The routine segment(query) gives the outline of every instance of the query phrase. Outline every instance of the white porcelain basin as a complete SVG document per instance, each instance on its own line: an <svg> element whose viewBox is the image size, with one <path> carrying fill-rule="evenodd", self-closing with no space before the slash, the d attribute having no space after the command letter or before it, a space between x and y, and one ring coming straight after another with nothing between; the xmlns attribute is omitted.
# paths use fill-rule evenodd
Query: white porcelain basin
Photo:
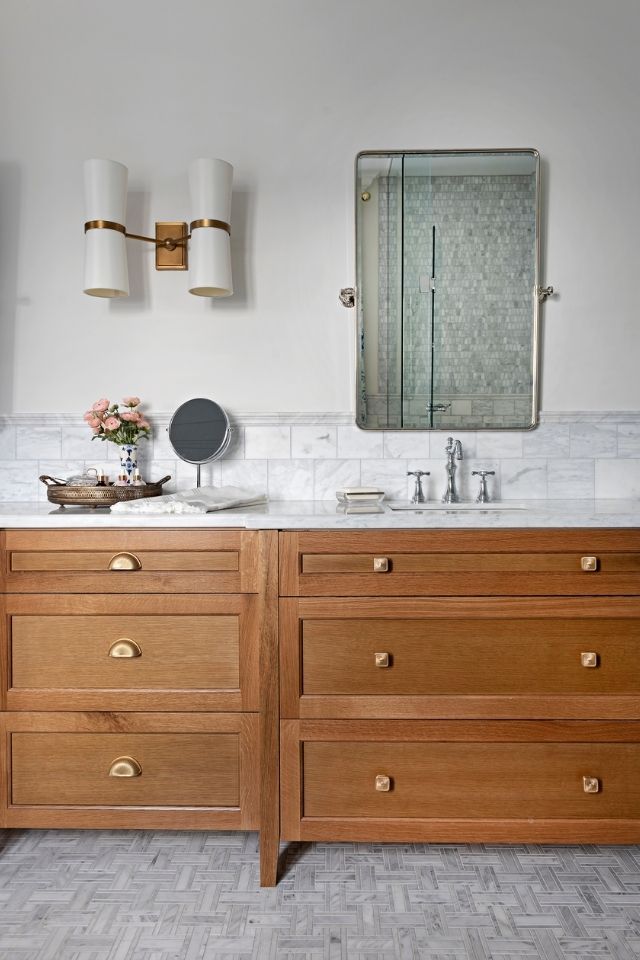
<svg viewBox="0 0 640 960"><path fill-rule="evenodd" d="M508 502L497 502L481 503L465 501L456 503L446 503L435 501L414 504L409 502L397 501L390 501L385 504L393 511L411 511L415 512L432 511L488 511L521 510L526 509L519 504Z"/></svg>

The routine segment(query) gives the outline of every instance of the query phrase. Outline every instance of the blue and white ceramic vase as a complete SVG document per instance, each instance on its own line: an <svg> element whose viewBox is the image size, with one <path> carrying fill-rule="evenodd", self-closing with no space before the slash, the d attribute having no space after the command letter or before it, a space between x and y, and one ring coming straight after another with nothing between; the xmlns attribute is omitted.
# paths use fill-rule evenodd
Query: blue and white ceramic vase
<svg viewBox="0 0 640 960"><path fill-rule="evenodd" d="M127 476L127 484L130 485L133 483L133 475L137 468L138 452L138 447L134 444L124 444L120 446L121 456L121 474Z"/></svg>

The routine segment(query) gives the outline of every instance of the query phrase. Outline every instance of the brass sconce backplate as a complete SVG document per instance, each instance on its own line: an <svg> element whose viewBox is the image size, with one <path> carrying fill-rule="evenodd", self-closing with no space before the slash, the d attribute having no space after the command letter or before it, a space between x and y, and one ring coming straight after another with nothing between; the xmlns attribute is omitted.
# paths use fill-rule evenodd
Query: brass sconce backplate
<svg viewBox="0 0 640 960"><path fill-rule="evenodd" d="M186 270L188 265L187 260L187 245L188 235L186 222L156 222L156 270ZM180 243L167 245L167 241L179 239Z"/></svg>

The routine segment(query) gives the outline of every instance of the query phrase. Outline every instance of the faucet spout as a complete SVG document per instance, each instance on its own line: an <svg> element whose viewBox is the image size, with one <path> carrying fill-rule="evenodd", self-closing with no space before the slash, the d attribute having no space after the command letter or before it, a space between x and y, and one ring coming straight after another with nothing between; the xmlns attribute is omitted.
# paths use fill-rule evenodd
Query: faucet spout
<svg viewBox="0 0 640 960"><path fill-rule="evenodd" d="M463 460L461 440L448 437L445 449L446 461L447 486L441 502L448 503L452 503L459 502L459 496L456 488L455 477L457 467L456 460Z"/></svg>

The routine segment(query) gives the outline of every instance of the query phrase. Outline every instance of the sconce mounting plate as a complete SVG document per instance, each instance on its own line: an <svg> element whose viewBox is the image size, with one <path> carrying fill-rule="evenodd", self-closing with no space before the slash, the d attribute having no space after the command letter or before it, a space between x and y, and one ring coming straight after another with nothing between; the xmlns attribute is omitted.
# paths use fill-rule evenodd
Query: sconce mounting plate
<svg viewBox="0 0 640 960"><path fill-rule="evenodd" d="M156 222L155 226L156 242L156 270L186 270L188 266L187 259L187 246L188 234L186 222ZM168 244L167 241L181 241L175 244Z"/></svg>

